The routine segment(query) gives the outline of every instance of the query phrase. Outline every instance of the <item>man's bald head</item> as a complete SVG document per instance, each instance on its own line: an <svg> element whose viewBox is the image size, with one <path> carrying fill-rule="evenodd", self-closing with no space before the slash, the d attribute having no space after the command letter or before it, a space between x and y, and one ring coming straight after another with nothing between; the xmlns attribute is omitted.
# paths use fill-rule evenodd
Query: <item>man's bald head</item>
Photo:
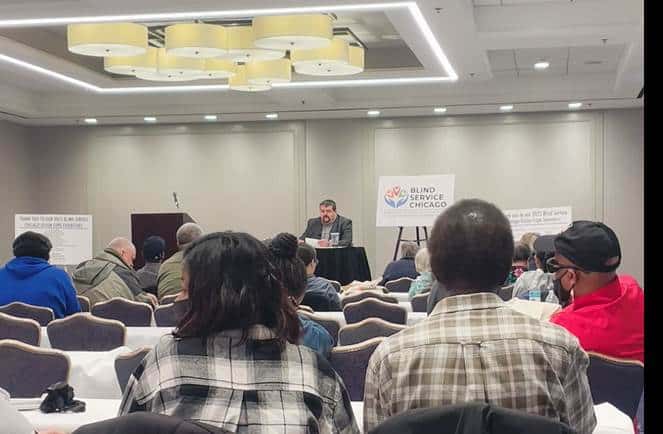
<svg viewBox="0 0 663 434"><path fill-rule="evenodd" d="M180 249L200 237L203 233L202 227L195 223L186 223L179 227L176 233L176 238L178 246Z"/></svg>
<svg viewBox="0 0 663 434"><path fill-rule="evenodd" d="M129 240L125 238L121 237L116 237L108 244L108 248L116 252L122 259L126 264L132 267L136 256L136 249L133 243Z"/></svg>

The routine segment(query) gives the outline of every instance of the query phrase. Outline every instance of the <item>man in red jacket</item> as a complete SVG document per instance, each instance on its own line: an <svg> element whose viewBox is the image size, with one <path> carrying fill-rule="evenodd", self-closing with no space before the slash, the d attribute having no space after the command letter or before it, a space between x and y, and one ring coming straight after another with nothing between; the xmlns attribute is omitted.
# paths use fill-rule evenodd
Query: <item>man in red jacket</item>
<svg viewBox="0 0 663 434"><path fill-rule="evenodd" d="M549 270L555 273L554 281L555 291L563 305L565 299L571 301L566 308L551 317L550 321L564 327L577 337L584 350L598 353L617 358L644 361L644 292L632 276L615 274L621 260L621 252L619 242L615 233L603 223L587 221L576 221L566 230L555 238L555 256L548 261Z"/></svg>

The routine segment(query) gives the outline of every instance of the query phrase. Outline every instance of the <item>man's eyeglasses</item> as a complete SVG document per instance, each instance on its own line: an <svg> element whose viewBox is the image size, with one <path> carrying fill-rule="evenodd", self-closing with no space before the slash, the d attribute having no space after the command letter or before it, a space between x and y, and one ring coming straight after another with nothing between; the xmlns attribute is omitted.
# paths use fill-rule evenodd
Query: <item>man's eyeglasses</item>
<svg viewBox="0 0 663 434"><path fill-rule="evenodd" d="M555 273L563 269L571 269L581 271L583 271L583 269L572 265L564 265L560 264L554 257L547 260L546 264L550 273Z"/></svg>

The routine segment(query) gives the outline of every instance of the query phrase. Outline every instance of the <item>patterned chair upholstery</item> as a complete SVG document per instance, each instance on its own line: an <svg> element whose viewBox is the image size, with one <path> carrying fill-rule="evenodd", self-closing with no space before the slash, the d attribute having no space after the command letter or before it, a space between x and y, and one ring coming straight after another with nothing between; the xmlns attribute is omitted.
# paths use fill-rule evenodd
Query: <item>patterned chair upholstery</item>
<svg viewBox="0 0 663 434"><path fill-rule="evenodd" d="M175 327L186 313L188 308L188 300L182 300L172 303L158 306L154 312L155 322L158 327Z"/></svg>
<svg viewBox="0 0 663 434"><path fill-rule="evenodd" d="M124 346L126 337L126 327L119 321L106 319L95 317L88 313L78 313L65 318L52 321L47 327L47 333L52 348L68 351L109 351L118 347Z"/></svg>
<svg viewBox="0 0 663 434"><path fill-rule="evenodd" d="M37 347L40 345L41 335L41 331L40 324L36 321L31 319L15 317L6 314L0 313L0 339L10 339L19 341Z"/></svg>
<svg viewBox="0 0 663 434"><path fill-rule="evenodd" d="M393 303L398 304L398 300L396 298L373 291L367 290L363 290L344 297L341 300L341 304L344 308L347 304L357 302L367 298L375 298L383 301L389 303Z"/></svg>
<svg viewBox="0 0 663 434"><path fill-rule="evenodd" d="M592 352L588 352L590 363L587 371L587 375L594 403L597 404L605 402L609 402L632 419L635 418L643 392L644 382L644 366L640 361L619 359Z"/></svg>
<svg viewBox="0 0 663 434"><path fill-rule="evenodd" d="M428 296L429 292L421 294L415 295L411 300L412 312L427 312Z"/></svg>
<svg viewBox="0 0 663 434"><path fill-rule="evenodd" d="M65 353L55 350L36 347L14 340L0 340L0 359L2 363L2 369L0 369L0 387L9 392L12 398L38 398L52 384L63 381L69 381L70 359Z"/></svg>
<svg viewBox="0 0 663 434"><path fill-rule="evenodd" d="M95 304L92 308L91 313L95 316L102 318L118 320L127 326L136 327L151 327L153 310L149 304L141 302L137 302L121 298L113 298L113 299Z"/></svg>
<svg viewBox="0 0 663 434"><path fill-rule="evenodd" d="M385 282L385 287L391 292L408 292L411 284L415 280L408 277L401 277L403 278L396 279L392 281Z"/></svg>
<svg viewBox="0 0 663 434"><path fill-rule="evenodd" d="M353 324L368 318L380 318L388 322L399 324L406 324L407 320L407 310L397 304L389 303L373 298L368 298L358 302L347 304L343 310L344 315L347 324Z"/></svg>
<svg viewBox="0 0 663 434"><path fill-rule="evenodd" d="M316 322L321 325L329 332L333 339L335 345L337 344L339 331L342 325L337 321L333 319L328 319L322 318L314 314L300 309L296 312Z"/></svg>
<svg viewBox="0 0 663 434"><path fill-rule="evenodd" d="M85 296L77 295L77 298L82 312L90 312L90 302L89 298Z"/></svg>
<svg viewBox="0 0 663 434"><path fill-rule="evenodd" d="M151 348L143 347L129 353L118 355L114 362L114 366L116 374L122 393L124 393L130 377L135 370L144 358L149 352Z"/></svg>
<svg viewBox="0 0 663 434"><path fill-rule="evenodd" d="M359 343L378 337L387 337L407 328L403 325L390 323L378 318L368 318L360 322L342 327L339 332L339 345L353 345Z"/></svg>
<svg viewBox="0 0 663 434"><path fill-rule="evenodd" d="M329 359L332 367L339 375L342 378L347 390L352 401L363 401L366 372L369 360L373 352L385 337L377 337L358 344L346 346L340 346L332 348Z"/></svg>
<svg viewBox="0 0 663 434"><path fill-rule="evenodd" d="M20 302L13 302L6 305L0 306L0 313L4 313L15 317L28 318L37 321L41 326L45 326L54 319L54 314L52 309L39 306L35 306Z"/></svg>

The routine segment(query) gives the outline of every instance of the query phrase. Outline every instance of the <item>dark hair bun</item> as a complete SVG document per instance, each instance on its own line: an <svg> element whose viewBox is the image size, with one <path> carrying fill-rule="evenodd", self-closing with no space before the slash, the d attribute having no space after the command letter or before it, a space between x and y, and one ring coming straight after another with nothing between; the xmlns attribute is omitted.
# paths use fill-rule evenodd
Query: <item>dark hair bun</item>
<svg viewBox="0 0 663 434"><path fill-rule="evenodd" d="M287 259L291 259L295 258L297 252L298 244L297 238L293 235L289 233L279 233L272 239L269 248L272 253L277 257Z"/></svg>

